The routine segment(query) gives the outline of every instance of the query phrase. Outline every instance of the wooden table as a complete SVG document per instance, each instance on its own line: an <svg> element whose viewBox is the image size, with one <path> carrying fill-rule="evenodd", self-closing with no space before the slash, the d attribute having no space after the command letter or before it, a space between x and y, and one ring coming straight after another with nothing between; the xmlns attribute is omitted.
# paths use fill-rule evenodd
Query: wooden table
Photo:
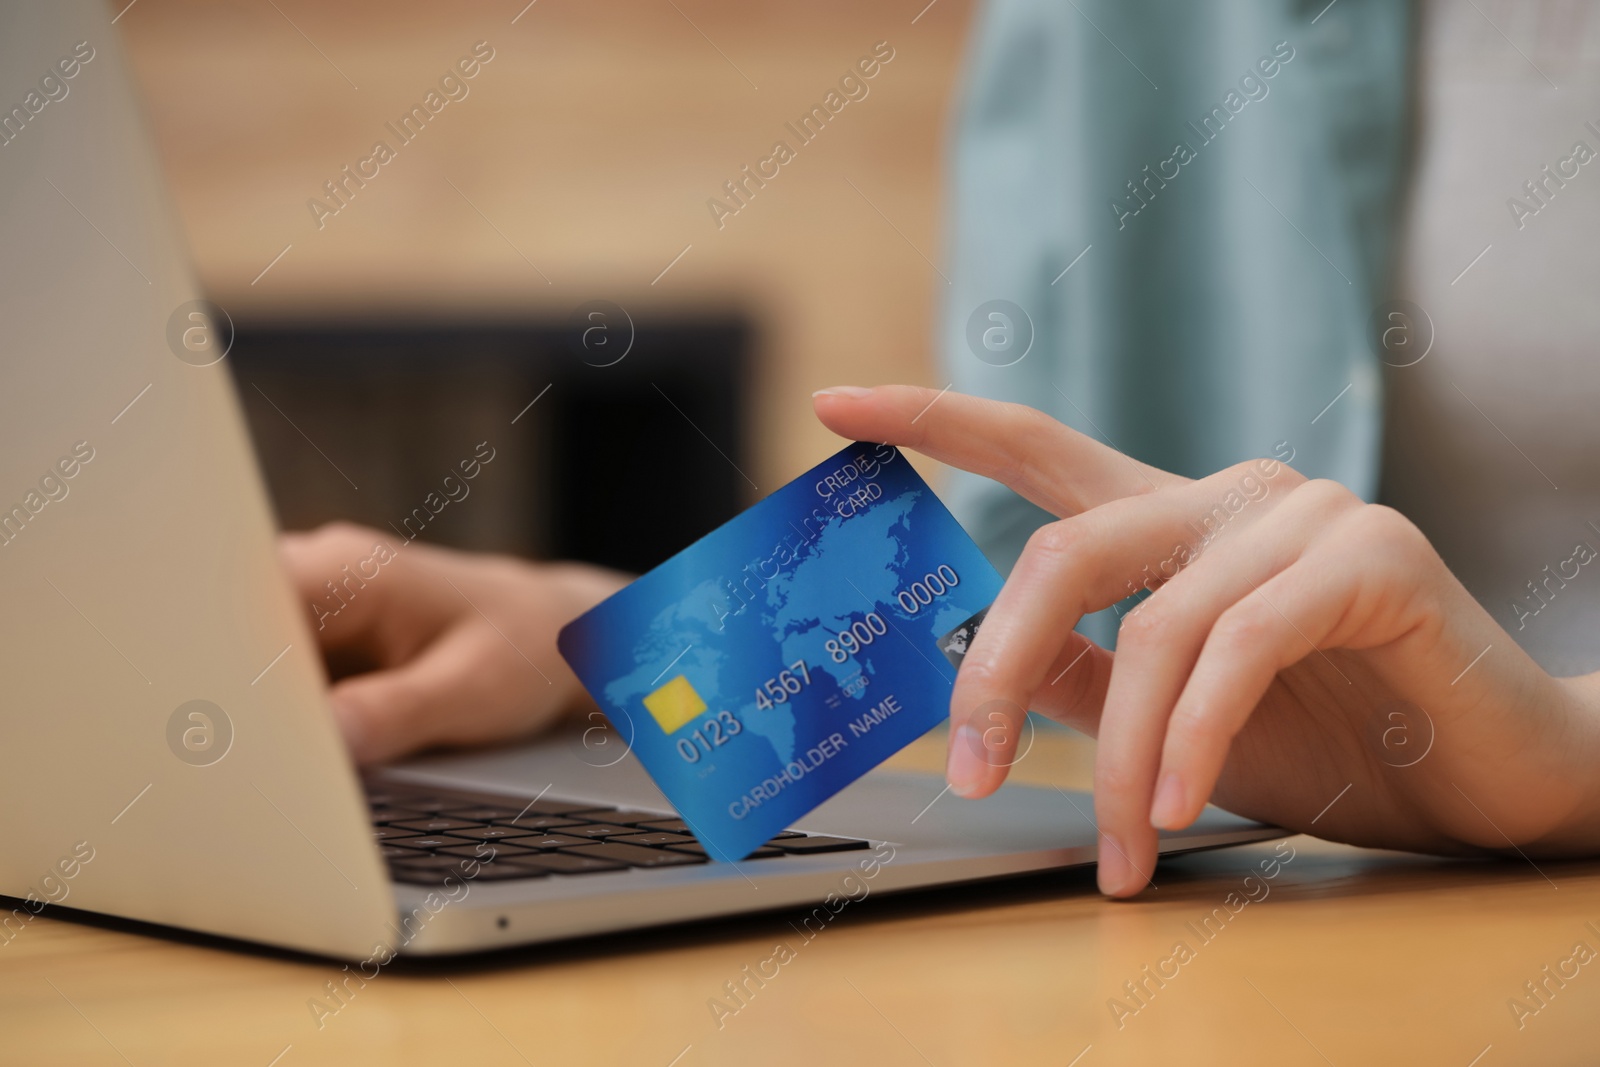
<svg viewBox="0 0 1600 1067"><path fill-rule="evenodd" d="M1455 862L1346 848L1296 836L1290 862L1205 941L1195 931L1276 849L1272 843L1175 859L1159 867L1157 889L1128 904L1101 900L1089 872L856 902L812 942L802 944L782 914L515 952L477 961L390 967L318 1030L307 1004L339 970L330 963L185 942L43 918L0 952L0 1064L174 1065L449 1064L636 1064L657 1067L730 1063L1011 1064L1442 1064L1579 1064L1600 1061L1600 967L1568 962L1578 941L1599 950L1600 865ZM1016 771L1024 780L1086 786L1093 748L1070 734L1050 733ZM767 959L781 940L795 946L795 958L718 1026L709 1005L746 965ZM900 765L938 766L939 739L930 737L897 758ZM1543 980L1550 991L1540 1007L1523 985ZM1178 940L1190 947L1187 963L1172 960ZM1519 1020L1508 1005L1519 996L1528 1009ZM1136 1002L1123 983L1145 985Z"/></svg>

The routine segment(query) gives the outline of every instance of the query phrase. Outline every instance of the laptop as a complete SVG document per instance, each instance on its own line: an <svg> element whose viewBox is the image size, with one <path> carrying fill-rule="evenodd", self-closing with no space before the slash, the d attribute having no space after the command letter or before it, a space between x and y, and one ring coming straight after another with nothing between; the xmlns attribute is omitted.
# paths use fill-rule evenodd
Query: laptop
<svg viewBox="0 0 1600 1067"><path fill-rule="evenodd" d="M352 960L460 953L772 909L828 914L838 899L1093 864L1096 844L1090 795L1012 784L982 803L948 798L938 777L878 769L740 863L710 862L631 755L572 734L490 751L431 756L360 776L333 726L318 648L275 557L273 518L226 367L227 320L197 294L109 12L96 0L65 0L0 12L0 611L0 671L5 697L0 753L0 944L29 936L29 925L52 906ZM1189 830L1162 836L1165 854L1279 837L1281 831L1211 809Z"/></svg>

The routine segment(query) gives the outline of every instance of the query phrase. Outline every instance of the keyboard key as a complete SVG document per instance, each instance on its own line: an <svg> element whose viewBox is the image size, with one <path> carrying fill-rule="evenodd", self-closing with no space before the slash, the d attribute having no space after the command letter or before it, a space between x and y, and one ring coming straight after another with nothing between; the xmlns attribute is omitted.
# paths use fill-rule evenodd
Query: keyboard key
<svg viewBox="0 0 1600 1067"><path fill-rule="evenodd" d="M391 880L398 883L431 886L441 886L447 877L460 878L454 872L427 868L395 866L390 868L389 875Z"/></svg>
<svg viewBox="0 0 1600 1067"><path fill-rule="evenodd" d="M384 845L380 847L380 856L386 859L392 859L400 857L414 857L419 854L413 850L395 847L391 845Z"/></svg>
<svg viewBox="0 0 1600 1067"><path fill-rule="evenodd" d="M680 818L653 818L648 820L642 820L632 824L654 831L692 833L686 823Z"/></svg>
<svg viewBox="0 0 1600 1067"><path fill-rule="evenodd" d="M774 840L798 838L806 836L804 833L792 830L785 830L775 835Z"/></svg>
<svg viewBox="0 0 1600 1067"><path fill-rule="evenodd" d="M425 788L388 782L370 783L366 798L372 809L400 809L428 814L446 813L454 817L468 817L480 822L515 818L521 815L541 815L560 816L581 812L610 813L617 811L614 806L584 802L565 801L553 798L530 801L524 797L477 792L470 796L452 795ZM492 810L498 814L462 816L461 812L486 812ZM639 818L652 817L639 812Z"/></svg>
<svg viewBox="0 0 1600 1067"><path fill-rule="evenodd" d="M530 815L519 818L493 820L496 825L510 826L529 831L546 831L580 824L581 820L558 816L536 815Z"/></svg>
<svg viewBox="0 0 1600 1067"><path fill-rule="evenodd" d="M572 853L556 852L541 853L536 856L524 858L520 857L507 861L509 866L528 867L558 874L577 874L624 870L628 869L627 865L616 861L598 858L590 855L593 849L584 849Z"/></svg>
<svg viewBox="0 0 1600 1067"><path fill-rule="evenodd" d="M870 842L865 840L834 837L818 835L785 838L781 837L768 841L768 845L790 853L807 854L863 849L870 848Z"/></svg>
<svg viewBox="0 0 1600 1067"><path fill-rule="evenodd" d="M681 844L692 844L696 842L692 835L687 834L660 832L651 832L617 837L612 839L626 844L646 846L663 846Z"/></svg>
<svg viewBox="0 0 1600 1067"><path fill-rule="evenodd" d="M670 846L672 851L677 851L700 856L708 856L705 847L697 841L692 841L688 843ZM747 859L760 859L784 856L790 854L768 846L763 846L754 851ZM628 837L618 841L630 841Z"/></svg>
<svg viewBox="0 0 1600 1067"><path fill-rule="evenodd" d="M450 807L463 806L466 802L460 799L444 798L424 795L410 796L401 795L393 798L389 806L427 814L433 814Z"/></svg>
<svg viewBox="0 0 1600 1067"><path fill-rule="evenodd" d="M472 826L468 825L458 829L449 830L451 836L475 840L495 840L509 838L517 838L536 835L537 832L505 826Z"/></svg>
<svg viewBox="0 0 1600 1067"><path fill-rule="evenodd" d="M589 817L596 821L602 821L613 824L634 826L646 823L655 823L671 817L658 812L619 810L595 814Z"/></svg>
<svg viewBox="0 0 1600 1067"><path fill-rule="evenodd" d="M471 806L445 809L440 814L449 818L465 820L476 823L485 823L497 820L515 818L522 809L490 806Z"/></svg>
<svg viewBox="0 0 1600 1067"><path fill-rule="evenodd" d="M649 868L702 863L707 861L705 857L672 850L640 847L614 841L603 841L575 851L577 854L638 867ZM542 856L530 861L537 863L544 861Z"/></svg>
<svg viewBox="0 0 1600 1067"><path fill-rule="evenodd" d="M595 813L596 818L617 810L609 806L580 803L574 803L551 800L539 800L515 809L511 814L524 813L528 815L573 815L581 813Z"/></svg>
<svg viewBox="0 0 1600 1067"><path fill-rule="evenodd" d="M591 823L566 828L562 833L589 838L602 838L623 835L634 834L638 832L637 828L606 823Z"/></svg>
<svg viewBox="0 0 1600 1067"><path fill-rule="evenodd" d="M393 867L455 871L462 870L463 860L455 856L430 854L419 854L412 852L406 857L397 858L389 863Z"/></svg>
<svg viewBox="0 0 1600 1067"><path fill-rule="evenodd" d="M549 873L546 869L530 865L499 862L481 867L478 874L470 878L464 878L468 883L499 881L544 877Z"/></svg>
<svg viewBox="0 0 1600 1067"><path fill-rule="evenodd" d="M534 850L523 848L508 842L499 841L491 843L484 843L476 845L458 844L438 850L440 854L476 859L480 862L489 862L498 857L535 854Z"/></svg>
<svg viewBox="0 0 1600 1067"><path fill-rule="evenodd" d="M461 838L441 836L414 836L390 839L384 839L384 843L421 851L425 851L460 844Z"/></svg>
<svg viewBox="0 0 1600 1067"><path fill-rule="evenodd" d="M369 817L370 821L375 824L381 824L403 820L411 820L420 817L418 812L397 808L385 807L371 809Z"/></svg>
<svg viewBox="0 0 1600 1067"><path fill-rule="evenodd" d="M388 841L399 838L419 836L416 831L407 829L388 826L374 827L374 836L381 841Z"/></svg>
<svg viewBox="0 0 1600 1067"><path fill-rule="evenodd" d="M480 822L455 818L435 817L426 819L417 819L391 823L391 826L421 833L435 833L481 826Z"/></svg>
<svg viewBox="0 0 1600 1067"><path fill-rule="evenodd" d="M594 846L600 842L585 838L575 837L560 833L512 838L513 843L522 848L541 850L553 850L559 848Z"/></svg>

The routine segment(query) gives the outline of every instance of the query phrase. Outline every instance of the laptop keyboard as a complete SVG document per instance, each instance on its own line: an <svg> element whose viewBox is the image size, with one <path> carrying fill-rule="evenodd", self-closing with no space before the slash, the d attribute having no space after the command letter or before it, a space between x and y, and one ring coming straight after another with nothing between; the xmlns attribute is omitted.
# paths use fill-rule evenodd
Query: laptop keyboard
<svg viewBox="0 0 1600 1067"><path fill-rule="evenodd" d="M478 881L516 880L707 863L706 851L681 819L665 815L540 797L534 801L477 792L468 794L382 782L366 784L375 835L392 880L406 884L439 885L448 877ZM753 860L869 848L867 840L791 832L782 832L747 858ZM475 861L478 873L468 875Z"/></svg>

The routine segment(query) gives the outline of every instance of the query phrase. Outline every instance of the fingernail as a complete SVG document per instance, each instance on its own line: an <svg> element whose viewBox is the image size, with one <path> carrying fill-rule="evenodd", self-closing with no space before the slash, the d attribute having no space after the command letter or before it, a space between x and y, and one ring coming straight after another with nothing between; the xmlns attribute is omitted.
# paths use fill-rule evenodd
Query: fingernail
<svg viewBox="0 0 1600 1067"><path fill-rule="evenodd" d="M859 398L869 395L873 391L869 388L849 385L829 387L812 393L814 398L820 396L839 396L853 398Z"/></svg>
<svg viewBox="0 0 1600 1067"><path fill-rule="evenodd" d="M1112 837L1102 833L1099 839L1097 871L1097 881L1100 891L1106 896L1117 896L1125 892L1134 873L1130 864L1120 844Z"/></svg>
<svg viewBox="0 0 1600 1067"><path fill-rule="evenodd" d="M967 724L957 729L950 746L947 768L947 779L950 789L960 797L971 797L984 785L988 768L979 755L982 750L982 738L978 730Z"/></svg>
<svg viewBox="0 0 1600 1067"><path fill-rule="evenodd" d="M1161 777L1153 802L1150 818L1152 828L1174 830L1182 828L1188 804L1183 783L1177 772L1168 771Z"/></svg>

